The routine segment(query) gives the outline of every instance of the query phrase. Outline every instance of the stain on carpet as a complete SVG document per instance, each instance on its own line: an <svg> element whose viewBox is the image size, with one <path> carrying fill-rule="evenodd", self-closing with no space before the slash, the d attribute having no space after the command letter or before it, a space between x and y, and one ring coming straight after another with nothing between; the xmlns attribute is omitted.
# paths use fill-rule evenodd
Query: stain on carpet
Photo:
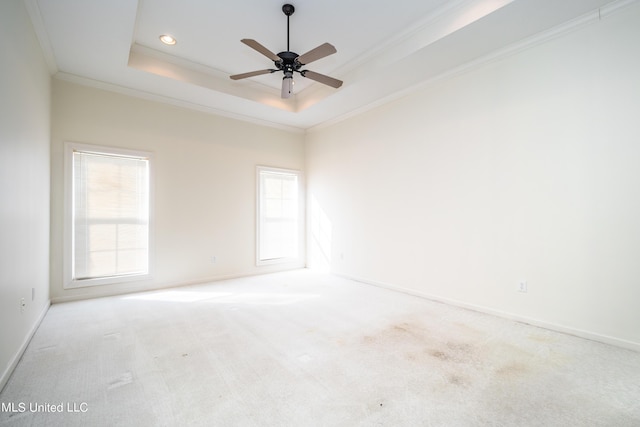
<svg viewBox="0 0 640 427"><path fill-rule="evenodd" d="M542 373L553 361L549 354L541 354L525 342L523 346L517 345L501 340L493 340L473 328L460 323L453 325L435 324L428 326L415 319L405 320L389 323L389 324L360 337L360 345L377 359L383 358L399 370L402 363L412 364L415 374L432 384L432 390L443 392L452 391L458 388L468 388L478 381L488 384L503 384L516 383L529 377L535 372Z"/></svg>
<svg viewBox="0 0 640 427"><path fill-rule="evenodd" d="M450 374L447 378L448 381L450 385L465 387L469 385L468 381L463 377L464 376L454 374Z"/></svg>
<svg viewBox="0 0 640 427"><path fill-rule="evenodd" d="M529 373L531 371L531 367L522 363L515 362L499 367L501 368L496 369L495 373L497 376L509 379L515 379Z"/></svg>

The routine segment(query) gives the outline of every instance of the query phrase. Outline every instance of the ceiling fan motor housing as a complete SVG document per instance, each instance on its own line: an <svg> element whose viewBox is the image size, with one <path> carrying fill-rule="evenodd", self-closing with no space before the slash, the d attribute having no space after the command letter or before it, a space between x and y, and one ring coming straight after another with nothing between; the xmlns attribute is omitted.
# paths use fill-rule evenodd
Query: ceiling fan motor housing
<svg viewBox="0 0 640 427"><path fill-rule="evenodd" d="M288 72L299 71L303 64L299 63L296 59L297 59L299 55L293 52L288 51L284 51L277 54L277 56L282 59L279 61L275 61L274 64L278 70L282 70L286 73Z"/></svg>

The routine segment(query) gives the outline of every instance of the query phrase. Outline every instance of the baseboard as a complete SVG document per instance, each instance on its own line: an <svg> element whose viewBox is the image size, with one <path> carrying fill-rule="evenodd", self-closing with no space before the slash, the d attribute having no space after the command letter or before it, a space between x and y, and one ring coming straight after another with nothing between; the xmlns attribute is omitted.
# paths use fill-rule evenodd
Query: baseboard
<svg viewBox="0 0 640 427"><path fill-rule="evenodd" d="M50 306L51 302L47 301L44 308L36 321L25 338L22 344L5 370L0 378L0 393L4 388L25 351L33 336L37 330L45 316Z"/></svg>
<svg viewBox="0 0 640 427"><path fill-rule="evenodd" d="M635 351L640 353L640 343L635 342L562 325L524 316L487 307L468 303L459 300L442 297L394 285L339 273L331 273L337 276L347 279L374 286L423 298L433 301L492 315L503 318L558 332L602 343Z"/></svg>
<svg viewBox="0 0 640 427"><path fill-rule="evenodd" d="M306 268L304 264L288 264L282 268L273 268L273 266L266 271L261 271L241 272L232 274L212 276L183 281L168 282L148 287L133 287L125 291L122 290L112 291L107 290L99 293L81 294L57 297L51 297L51 303L54 304L91 299L124 295L141 292L150 292L173 288L203 284L246 277L257 276Z"/></svg>

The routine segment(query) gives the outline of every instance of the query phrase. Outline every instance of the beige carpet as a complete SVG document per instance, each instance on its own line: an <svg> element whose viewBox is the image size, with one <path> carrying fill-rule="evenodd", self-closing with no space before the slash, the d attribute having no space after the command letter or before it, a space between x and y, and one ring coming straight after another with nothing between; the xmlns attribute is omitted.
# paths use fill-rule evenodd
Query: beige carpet
<svg viewBox="0 0 640 427"><path fill-rule="evenodd" d="M155 292L52 305L1 396L0 425L23 426L495 426L640 426L640 354L630 351L342 279L303 270Z"/></svg>

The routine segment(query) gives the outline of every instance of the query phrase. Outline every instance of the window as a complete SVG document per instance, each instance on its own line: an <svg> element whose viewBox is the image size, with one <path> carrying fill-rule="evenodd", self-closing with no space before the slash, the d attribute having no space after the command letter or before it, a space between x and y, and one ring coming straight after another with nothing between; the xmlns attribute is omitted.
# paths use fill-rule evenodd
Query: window
<svg viewBox="0 0 640 427"><path fill-rule="evenodd" d="M258 194L257 225L258 232L257 247L257 264L262 264L300 260L301 236L302 216L300 198L300 184L301 176L300 172L291 170L262 167L258 167Z"/></svg>
<svg viewBox="0 0 640 427"><path fill-rule="evenodd" d="M66 249L65 266L65 287L72 288L149 278L150 220L150 154L127 150L68 143L65 147L66 212L65 245Z"/></svg>

